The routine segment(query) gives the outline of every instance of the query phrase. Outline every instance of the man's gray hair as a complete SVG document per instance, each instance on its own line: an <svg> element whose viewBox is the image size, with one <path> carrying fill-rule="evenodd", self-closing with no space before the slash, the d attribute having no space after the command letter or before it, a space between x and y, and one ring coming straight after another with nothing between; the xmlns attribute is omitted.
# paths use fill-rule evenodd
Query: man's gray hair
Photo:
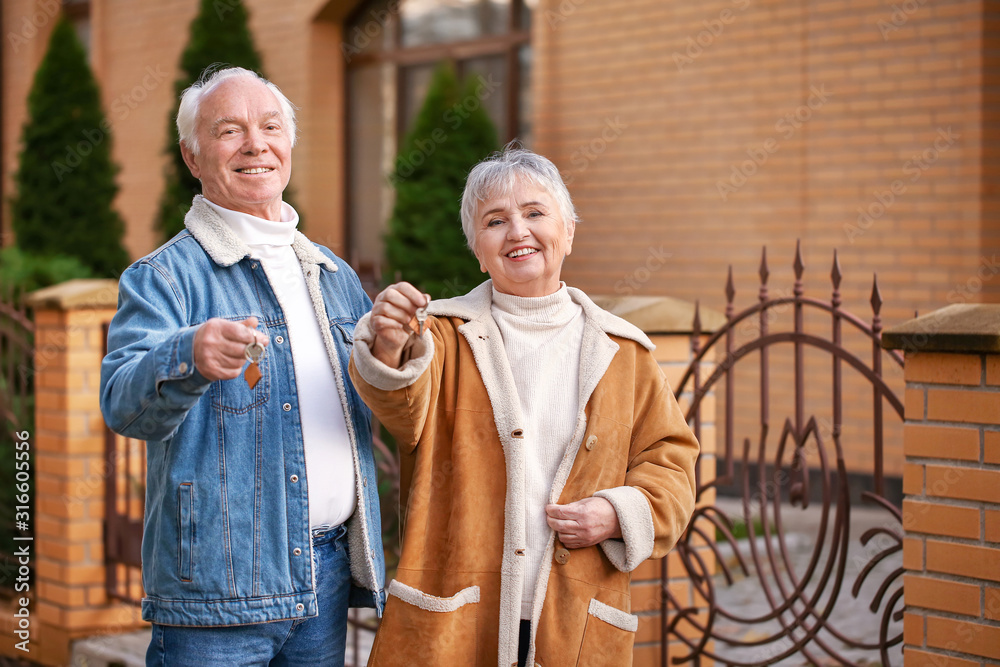
<svg viewBox="0 0 1000 667"><path fill-rule="evenodd" d="M511 193L518 178L523 178L541 188L553 196L566 225L579 222L570 194L556 166L548 159L529 150L519 147L516 142L512 142L475 166L468 175L461 203L461 217L463 229L469 248L475 251L476 216L479 203L492 197L505 196Z"/></svg>
<svg viewBox="0 0 1000 667"><path fill-rule="evenodd" d="M277 98L281 114L290 136L291 145L294 146L296 141L296 130L295 107L276 85L253 71L240 67L219 67L214 65L205 69L197 81L182 93L176 122L180 142L197 155L200 149L197 137L196 127L200 105L203 98L224 82L236 78L245 78L263 83Z"/></svg>

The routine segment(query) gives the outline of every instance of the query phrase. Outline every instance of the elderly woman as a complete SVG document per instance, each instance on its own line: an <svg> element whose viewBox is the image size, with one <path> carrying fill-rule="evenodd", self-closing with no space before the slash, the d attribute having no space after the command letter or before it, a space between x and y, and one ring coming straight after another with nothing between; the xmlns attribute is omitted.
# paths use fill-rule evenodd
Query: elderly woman
<svg viewBox="0 0 1000 667"><path fill-rule="evenodd" d="M350 373L361 396L397 440L402 459L401 495L403 538L401 559L369 665L630 665L637 618L630 614L630 572L646 559L663 557L684 531L694 506L694 467L699 447L651 353L653 345L639 329L597 307L584 293L560 282L561 265L572 248L577 218L568 191L552 162L527 150L509 148L471 170L462 200L462 224L470 247L490 279L464 296L433 302L407 282L387 287L357 326Z"/></svg>

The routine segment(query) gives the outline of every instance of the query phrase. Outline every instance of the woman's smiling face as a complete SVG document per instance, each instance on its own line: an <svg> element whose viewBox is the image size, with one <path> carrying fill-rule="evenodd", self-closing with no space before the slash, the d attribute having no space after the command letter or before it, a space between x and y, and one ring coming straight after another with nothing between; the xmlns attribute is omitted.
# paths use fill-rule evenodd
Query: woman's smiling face
<svg viewBox="0 0 1000 667"><path fill-rule="evenodd" d="M536 297L551 294L559 289L561 269L564 258L571 253L575 221L565 221L554 197L530 180L517 178L510 192L490 197L479 203L475 223L475 253L482 271L489 273L494 285L500 292L525 297Z"/></svg>

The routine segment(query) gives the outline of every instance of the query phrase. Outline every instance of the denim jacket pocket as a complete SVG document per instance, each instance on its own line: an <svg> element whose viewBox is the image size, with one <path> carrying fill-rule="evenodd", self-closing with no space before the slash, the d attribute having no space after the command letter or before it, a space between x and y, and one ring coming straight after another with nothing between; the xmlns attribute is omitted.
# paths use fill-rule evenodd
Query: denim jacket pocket
<svg viewBox="0 0 1000 667"><path fill-rule="evenodd" d="M193 484L188 481L179 485L178 492L178 543L179 576L182 581L192 582L192 570L193 550L195 535Z"/></svg>
<svg viewBox="0 0 1000 667"><path fill-rule="evenodd" d="M265 348L265 352L258 362L258 366L261 376L252 390L243 376L248 365L244 365L244 369L236 378L229 380L218 380L211 384L212 405L221 411L238 414L243 414L266 403L269 397L271 380L270 373L269 351ZM266 329L260 324L257 330L267 334Z"/></svg>
<svg viewBox="0 0 1000 667"><path fill-rule="evenodd" d="M356 321L343 321L339 320L331 322L331 332L335 337L339 337L349 349L353 345L353 341Z"/></svg>

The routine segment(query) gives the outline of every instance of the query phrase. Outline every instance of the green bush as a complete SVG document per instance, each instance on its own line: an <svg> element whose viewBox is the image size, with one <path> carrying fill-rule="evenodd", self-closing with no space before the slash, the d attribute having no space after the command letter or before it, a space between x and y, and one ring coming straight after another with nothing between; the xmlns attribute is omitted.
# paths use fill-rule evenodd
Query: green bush
<svg viewBox="0 0 1000 667"><path fill-rule="evenodd" d="M482 82L472 77L460 84L451 65L443 62L435 72L424 103L397 157L394 172L389 176L396 189L396 200L386 239L387 279L392 280L396 273L436 299L463 294L484 280L477 261L469 250L461 227L460 200L467 175L473 166L499 148L495 127L481 104Z"/></svg>
<svg viewBox="0 0 1000 667"><path fill-rule="evenodd" d="M112 206L118 188L115 182L117 167L112 163L110 125L101 108L99 89L87 62L87 56L71 24L62 18L54 28L46 52L38 69L27 102L28 118L22 136L23 147L14 181L16 193L11 202L12 224L18 248L35 256L74 256L97 276L116 277L128 265L128 257L121 244L125 224Z"/></svg>
<svg viewBox="0 0 1000 667"><path fill-rule="evenodd" d="M0 250L0 296L13 293L22 294L73 279L97 277L94 272L78 258L64 255L39 256L26 252L15 246Z"/></svg>

